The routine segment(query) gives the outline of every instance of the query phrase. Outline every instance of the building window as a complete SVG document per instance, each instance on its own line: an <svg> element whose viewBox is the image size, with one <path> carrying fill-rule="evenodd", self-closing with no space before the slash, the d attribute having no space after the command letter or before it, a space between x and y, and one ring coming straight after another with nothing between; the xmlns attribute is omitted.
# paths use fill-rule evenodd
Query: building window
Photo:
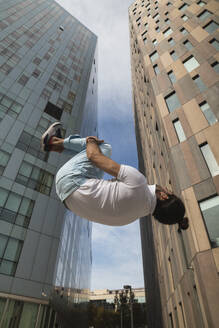
<svg viewBox="0 0 219 328"><path fill-rule="evenodd" d="M151 54L149 55L151 56L149 56L151 60L151 62L153 62L158 59L158 55L157 51L155 51Z"/></svg>
<svg viewBox="0 0 219 328"><path fill-rule="evenodd" d="M219 166L214 156L208 143L205 143L199 146L203 156L205 160L209 170L212 176L216 176L219 175Z"/></svg>
<svg viewBox="0 0 219 328"><path fill-rule="evenodd" d="M186 10L187 7L188 9L188 5L189 4L185 3L183 5L179 7L179 10L182 11Z"/></svg>
<svg viewBox="0 0 219 328"><path fill-rule="evenodd" d="M171 28L170 27L166 29L163 33L166 38L168 36L173 32Z"/></svg>
<svg viewBox="0 0 219 328"><path fill-rule="evenodd" d="M177 119L173 121L173 125L175 129L179 142L182 142L186 140L186 137L180 121L178 120L180 119Z"/></svg>
<svg viewBox="0 0 219 328"><path fill-rule="evenodd" d="M219 26L216 22L212 21L211 20L208 24L203 27L206 31L210 34L214 33L218 28Z"/></svg>
<svg viewBox="0 0 219 328"><path fill-rule="evenodd" d="M10 158L10 154L9 153L2 150L0 150L0 175L2 175L4 170L7 165Z"/></svg>
<svg viewBox="0 0 219 328"><path fill-rule="evenodd" d="M202 92L206 90L206 87L202 81L199 75L196 75L192 78L193 80L196 84L196 85L201 92Z"/></svg>
<svg viewBox="0 0 219 328"><path fill-rule="evenodd" d="M182 16L180 17L184 20L182 21L187 21L188 20L188 16L186 16L185 14Z"/></svg>
<svg viewBox="0 0 219 328"><path fill-rule="evenodd" d="M207 4L205 3L206 2L200 1L196 3L201 7L205 6Z"/></svg>
<svg viewBox="0 0 219 328"><path fill-rule="evenodd" d="M51 190L54 178L54 175L29 163L23 161L20 168L17 176L15 181L25 186L30 188L47 195L50 195Z"/></svg>
<svg viewBox="0 0 219 328"><path fill-rule="evenodd" d="M200 108L202 111L206 119L210 125L212 125L216 123L217 121L217 119L215 115L211 109L209 105L206 101L205 101L200 104L199 103Z"/></svg>
<svg viewBox="0 0 219 328"><path fill-rule="evenodd" d="M216 60L215 62L211 64L212 68L214 69L216 73L219 73L219 64Z"/></svg>
<svg viewBox="0 0 219 328"><path fill-rule="evenodd" d="M190 72L200 66L197 60L192 56L190 56L190 57L183 61L184 66L188 72Z"/></svg>
<svg viewBox="0 0 219 328"><path fill-rule="evenodd" d="M188 50L191 50L193 47L192 43L188 40L185 40L183 43Z"/></svg>
<svg viewBox="0 0 219 328"><path fill-rule="evenodd" d="M47 161L48 157L48 153L45 153L41 151L40 146L40 139L24 131L23 131L17 143L16 148L18 148L44 161Z"/></svg>
<svg viewBox="0 0 219 328"><path fill-rule="evenodd" d="M171 39L168 39L168 43L172 46L175 44L175 40L174 42L173 38L169 38Z"/></svg>
<svg viewBox="0 0 219 328"><path fill-rule="evenodd" d="M7 236L0 234L0 273L2 274L14 276L16 271L17 264L19 259L23 244L23 241Z"/></svg>
<svg viewBox="0 0 219 328"><path fill-rule="evenodd" d="M18 83L24 86L25 86L29 79L29 77L24 74L18 79Z"/></svg>
<svg viewBox="0 0 219 328"><path fill-rule="evenodd" d="M30 199L4 189L0 187L0 222L1 226L0 243L0 273L10 275L14 275L15 273L17 264L19 259L26 233L26 228L28 227L30 219L33 209L34 205L34 201ZM2 226L3 220L4 224Z"/></svg>
<svg viewBox="0 0 219 328"><path fill-rule="evenodd" d="M152 41L155 46L157 43L158 43L156 39L155 39Z"/></svg>
<svg viewBox="0 0 219 328"><path fill-rule="evenodd" d="M186 29L185 28L181 28L180 31L183 35L187 35L188 33Z"/></svg>
<svg viewBox="0 0 219 328"><path fill-rule="evenodd" d="M168 109L170 113L171 112L175 110L180 107L181 107L181 105L177 96L176 92L174 90L172 93L168 95L164 98Z"/></svg>
<svg viewBox="0 0 219 328"><path fill-rule="evenodd" d="M157 64L156 63L153 67L154 71L156 75L160 73L159 68Z"/></svg>
<svg viewBox="0 0 219 328"><path fill-rule="evenodd" d="M207 10L205 10L203 11L197 16L200 20L204 20L213 14Z"/></svg>
<svg viewBox="0 0 219 328"><path fill-rule="evenodd" d="M8 97L3 95L4 94L0 94L0 118L3 118L5 114L7 114L15 118L17 118L17 117L21 111L22 107L22 105L12 99Z"/></svg>
<svg viewBox="0 0 219 328"><path fill-rule="evenodd" d="M170 54L172 58L174 61L177 60L178 56L177 58L177 55L175 51L171 51Z"/></svg>
<svg viewBox="0 0 219 328"><path fill-rule="evenodd" d="M172 70L168 72L168 76L172 84L176 82L176 78Z"/></svg>
<svg viewBox="0 0 219 328"><path fill-rule="evenodd" d="M216 50L219 51L219 43L215 38L209 41L209 43L213 45Z"/></svg>
<svg viewBox="0 0 219 328"><path fill-rule="evenodd" d="M219 247L219 227L218 223L219 203L219 197L218 195L205 200L199 202L200 209L204 220L209 237L210 241L212 247Z"/></svg>
<svg viewBox="0 0 219 328"><path fill-rule="evenodd" d="M63 110L57 106L53 104L50 102L48 102L44 111L46 113L54 118L58 120L60 120Z"/></svg>

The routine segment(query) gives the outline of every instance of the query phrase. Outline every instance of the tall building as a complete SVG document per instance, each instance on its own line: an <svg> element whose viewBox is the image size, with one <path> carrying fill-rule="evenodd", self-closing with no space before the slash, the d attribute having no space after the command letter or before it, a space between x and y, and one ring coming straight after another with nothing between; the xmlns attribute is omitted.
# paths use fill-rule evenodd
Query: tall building
<svg viewBox="0 0 219 328"><path fill-rule="evenodd" d="M185 231L179 231L177 226L164 226L150 217L142 218L140 223L141 229L142 245L149 327L218 327L218 312L219 286L218 282L219 258L219 124L218 55L219 4L215 0L187 0L183 1L161 0L157 1L137 0L129 7L133 100L140 169L147 177L150 184L157 184L168 187L184 200L191 227Z"/></svg>
<svg viewBox="0 0 219 328"><path fill-rule="evenodd" d="M44 153L40 151L40 137L52 122L62 120L64 136L74 133L97 135L97 57L96 53L97 37L53 0L9 0L0 2L0 173L0 327L29 327L58 327L61 321L63 327L70 327L69 322L74 319L75 327L83 327L86 321L80 305L89 300L90 276L92 256L91 251L91 224L67 211L56 196L54 178L57 170L69 157L52 153ZM78 317L74 317L74 308Z"/></svg>
<svg viewBox="0 0 219 328"><path fill-rule="evenodd" d="M94 290L90 292L90 301L97 304L103 304L107 303L112 304L114 303L114 299L117 292L121 292L123 290L112 290L105 289L101 290ZM144 303L146 302L145 297L145 292L144 288L132 288L133 293L134 291L134 296L135 300L139 303Z"/></svg>

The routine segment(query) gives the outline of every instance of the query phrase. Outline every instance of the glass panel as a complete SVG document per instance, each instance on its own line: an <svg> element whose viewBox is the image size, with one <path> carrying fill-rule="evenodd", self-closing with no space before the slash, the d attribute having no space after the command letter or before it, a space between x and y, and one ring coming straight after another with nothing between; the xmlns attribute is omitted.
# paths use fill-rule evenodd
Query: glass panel
<svg viewBox="0 0 219 328"><path fill-rule="evenodd" d="M214 33L215 30L217 30L219 25L218 25L216 22L212 21L203 28L210 34Z"/></svg>
<svg viewBox="0 0 219 328"><path fill-rule="evenodd" d="M12 106L11 105L11 109L15 112L19 114L22 108L23 107L19 104L15 102L14 102Z"/></svg>
<svg viewBox="0 0 219 328"><path fill-rule="evenodd" d="M205 6L207 4L205 2L201 1L200 0L197 4L201 7Z"/></svg>
<svg viewBox="0 0 219 328"><path fill-rule="evenodd" d="M19 173L26 177L30 177L32 169L32 165L28 163L24 162L23 162L19 170Z"/></svg>
<svg viewBox="0 0 219 328"><path fill-rule="evenodd" d="M172 46L176 43L175 42L171 37L168 41L171 46Z"/></svg>
<svg viewBox="0 0 219 328"><path fill-rule="evenodd" d="M198 75L194 77L193 78L193 79L197 86L201 92L207 89L206 88L206 87L202 81L199 75Z"/></svg>
<svg viewBox="0 0 219 328"><path fill-rule="evenodd" d="M188 20L188 17L185 15L183 15L182 18L185 22L186 21Z"/></svg>
<svg viewBox="0 0 219 328"><path fill-rule="evenodd" d="M169 73L168 71L168 76L171 82L172 83L176 82L176 78L173 72L174 71L170 71Z"/></svg>
<svg viewBox="0 0 219 328"><path fill-rule="evenodd" d="M180 12L181 11L187 10L186 9L188 6L188 4L184 3L186 4L184 4L180 7L179 8Z"/></svg>
<svg viewBox="0 0 219 328"><path fill-rule="evenodd" d="M40 176L40 169L36 167L34 167L31 174L31 179L35 180L39 180Z"/></svg>
<svg viewBox="0 0 219 328"><path fill-rule="evenodd" d="M5 208L10 210L14 212L17 212L21 202L21 196L18 196L20 195L14 193L10 193L10 194L6 203Z"/></svg>
<svg viewBox="0 0 219 328"><path fill-rule="evenodd" d="M0 111L4 113L8 112L7 111L7 108L5 106L1 105L0 106Z"/></svg>
<svg viewBox="0 0 219 328"><path fill-rule="evenodd" d="M0 206L3 207L8 196L8 194L9 192L4 189L0 188Z"/></svg>
<svg viewBox="0 0 219 328"><path fill-rule="evenodd" d="M12 104L13 100L5 96L2 100L1 103L3 105L8 108L10 108L10 107Z"/></svg>
<svg viewBox="0 0 219 328"><path fill-rule="evenodd" d="M174 61L177 60L178 57L177 56L175 51L172 51L170 54L171 56Z"/></svg>
<svg viewBox="0 0 219 328"><path fill-rule="evenodd" d="M0 265L0 273L10 275L14 275L16 268L16 263L11 262L6 260L2 260L1 264Z"/></svg>
<svg viewBox="0 0 219 328"><path fill-rule="evenodd" d="M0 232L1 234L6 236L10 236L13 225L13 224L10 223L6 221L0 220ZM1 258L1 254L0 256Z"/></svg>
<svg viewBox="0 0 219 328"><path fill-rule="evenodd" d="M200 146L201 151L204 157L210 172L212 176L215 176L219 174L219 166L208 144L207 144Z"/></svg>
<svg viewBox="0 0 219 328"><path fill-rule="evenodd" d="M25 302L24 304L22 313L19 325L18 327L21 328L30 328L35 327L38 311L39 304L34 304Z"/></svg>
<svg viewBox="0 0 219 328"><path fill-rule="evenodd" d="M210 41L210 45L211 43L218 52L219 50L219 42L215 39L214 39Z"/></svg>
<svg viewBox="0 0 219 328"><path fill-rule="evenodd" d="M207 10L204 10L199 16L198 14L198 18L202 20L204 20L208 17L212 15L212 13Z"/></svg>
<svg viewBox="0 0 219 328"><path fill-rule="evenodd" d="M183 35L187 35L188 33L186 29L184 28L183 27L180 31Z"/></svg>
<svg viewBox="0 0 219 328"><path fill-rule="evenodd" d="M210 125L212 125L217 122L217 119L215 115L212 111L208 103L207 102L203 102L205 103L200 104L200 107L205 117Z"/></svg>
<svg viewBox="0 0 219 328"><path fill-rule="evenodd" d="M7 164L10 156L8 153L1 151L0 152L0 166L6 167Z"/></svg>
<svg viewBox="0 0 219 328"><path fill-rule="evenodd" d="M165 97L166 104L168 108L169 112L171 112L180 107L181 105L175 92Z"/></svg>
<svg viewBox="0 0 219 328"><path fill-rule="evenodd" d="M0 318L2 318L4 311L5 306L6 304L6 300L8 299L4 298L0 298Z"/></svg>
<svg viewBox="0 0 219 328"><path fill-rule="evenodd" d="M158 60L158 54L156 50L155 52L150 55L150 58L153 63L157 58Z"/></svg>
<svg viewBox="0 0 219 328"><path fill-rule="evenodd" d="M187 40L184 42L183 43L186 47L189 51L190 50L194 47L193 46L190 41Z"/></svg>
<svg viewBox="0 0 219 328"><path fill-rule="evenodd" d="M189 72L190 72L196 68L200 66L196 59L192 56L183 62L184 66L187 70Z"/></svg>
<svg viewBox="0 0 219 328"><path fill-rule="evenodd" d="M0 258L1 258L3 257L7 242L8 238L9 237L0 234Z"/></svg>
<svg viewBox="0 0 219 328"><path fill-rule="evenodd" d="M168 36L173 32L171 28L169 28L163 32L164 36L167 37Z"/></svg>
<svg viewBox="0 0 219 328"><path fill-rule="evenodd" d="M21 240L25 241L24 240L26 235L26 230L25 228L14 225L11 233L11 237Z"/></svg>
<svg viewBox="0 0 219 328"><path fill-rule="evenodd" d="M19 213L25 216L26 215L27 215L31 200L26 198L23 198L21 204L19 211Z"/></svg>
<svg viewBox="0 0 219 328"><path fill-rule="evenodd" d="M210 239L212 247L219 247L219 223L218 225L219 217L218 215L219 211L219 196L215 196L207 200L205 200L199 203L206 226Z"/></svg>
<svg viewBox="0 0 219 328"><path fill-rule="evenodd" d="M5 251L4 258L4 259L16 262L18 261L22 247L23 242L22 242L19 240L14 239L10 238Z"/></svg>
<svg viewBox="0 0 219 328"><path fill-rule="evenodd" d="M156 75L159 74L159 70L158 65L154 65L153 67Z"/></svg>
<svg viewBox="0 0 219 328"><path fill-rule="evenodd" d="M20 226L28 227L29 223L29 218L26 217L22 215L17 215L16 220L16 222L15 223Z"/></svg>
<svg viewBox="0 0 219 328"><path fill-rule="evenodd" d="M186 137L183 130L182 126L179 120L177 120L173 122L176 133L180 142L184 142L182 141L186 140Z"/></svg>
<svg viewBox="0 0 219 328"><path fill-rule="evenodd" d="M211 64L212 68L216 71L215 72L219 73L219 63L217 62L213 62L215 63Z"/></svg>

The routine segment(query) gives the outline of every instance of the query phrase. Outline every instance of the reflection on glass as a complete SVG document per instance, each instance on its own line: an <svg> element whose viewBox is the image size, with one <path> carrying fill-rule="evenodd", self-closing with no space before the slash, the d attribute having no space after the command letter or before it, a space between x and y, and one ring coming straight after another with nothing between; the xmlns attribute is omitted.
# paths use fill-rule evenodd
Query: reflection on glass
<svg viewBox="0 0 219 328"><path fill-rule="evenodd" d="M209 199L202 201L199 203L200 207L205 223L207 229L211 244L212 247L219 247L219 223L218 225L219 219L219 197L218 195Z"/></svg>
<svg viewBox="0 0 219 328"><path fill-rule="evenodd" d="M214 156L208 143L206 143L202 145L201 144L200 149L201 151L211 174L213 176L215 176L219 174L219 166Z"/></svg>

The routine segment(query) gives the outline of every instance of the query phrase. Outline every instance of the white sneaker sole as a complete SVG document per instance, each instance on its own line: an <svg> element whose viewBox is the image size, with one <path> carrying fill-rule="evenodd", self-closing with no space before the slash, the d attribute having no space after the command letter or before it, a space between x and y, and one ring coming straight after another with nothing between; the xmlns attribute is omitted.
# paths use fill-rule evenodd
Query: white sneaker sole
<svg viewBox="0 0 219 328"><path fill-rule="evenodd" d="M45 151L45 145L44 140L47 135L48 135L49 140L54 134L55 136L56 128L57 127L59 127L57 126L61 127L61 123L60 122L56 122L51 125L50 126L45 132L42 136L41 139L41 150L44 151Z"/></svg>

